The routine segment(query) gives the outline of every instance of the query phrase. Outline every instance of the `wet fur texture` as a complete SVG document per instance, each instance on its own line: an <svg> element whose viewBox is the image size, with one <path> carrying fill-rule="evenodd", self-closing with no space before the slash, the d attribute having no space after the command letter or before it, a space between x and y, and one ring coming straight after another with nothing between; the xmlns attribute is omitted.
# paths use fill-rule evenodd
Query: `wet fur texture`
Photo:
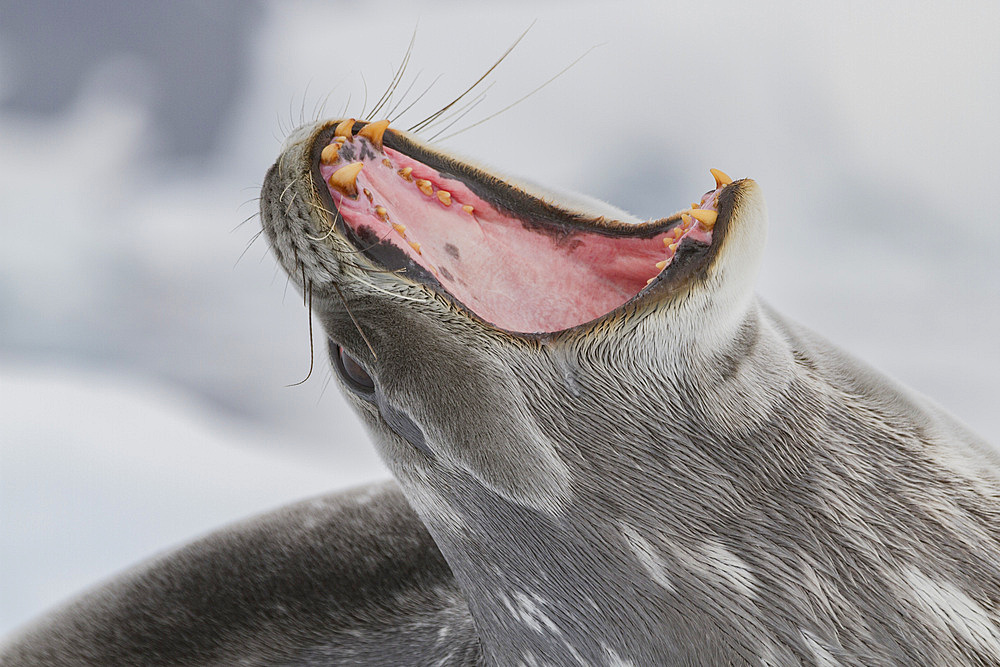
<svg viewBox="0 0 1000 667"><path fill-rule="evenodd" d="M374 404L349 394L416 515L390 486L363 503L351 496L321 502L322 535L303 530L309 504L209 538L131 573L27 631L3 656L50 656L52 664L71 664L64 656L148 656L185 664L439 664L544 665L1000 665L1000 464L992 451L932 403L904 389L758 302L751 291L767 222L762 200L751 180L734 183L734 214L715 259L698 279L573 331L546 337L517 337L484 325L421 285L371 269L334 234L314 195L309 154L320 125L295 134L263 187L262 216L276 256L305 292L327 333L365 366L388 401L422 429L431 457L413 448L391 428Z"/></svg>

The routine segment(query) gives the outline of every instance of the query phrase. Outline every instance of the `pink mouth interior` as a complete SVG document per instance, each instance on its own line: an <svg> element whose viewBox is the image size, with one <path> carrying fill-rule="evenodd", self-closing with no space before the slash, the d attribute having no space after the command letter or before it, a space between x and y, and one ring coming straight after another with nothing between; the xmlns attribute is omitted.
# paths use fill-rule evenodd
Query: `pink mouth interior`
<svg viewBox="0 0 1000 667"><path fill-rule="evenodd" d="M505 330L516 332L554 332L588 322L602 316L635 297L660 271L672 261L678 242L689 238L709 245L713 234L696 221L646 238L617 237L564 226L532 224L496 208L473 193L467 186L387 146L378 151L365 137L355 136L342 147L339 160L319 166L325 182L335 170L357 161L365 163L356 181L358 194L355 198L328 186L340 215L360 238L390 243L434 276L451 295L485 321ZM702 208L714 208L716 190L703 197Z"/></svg>

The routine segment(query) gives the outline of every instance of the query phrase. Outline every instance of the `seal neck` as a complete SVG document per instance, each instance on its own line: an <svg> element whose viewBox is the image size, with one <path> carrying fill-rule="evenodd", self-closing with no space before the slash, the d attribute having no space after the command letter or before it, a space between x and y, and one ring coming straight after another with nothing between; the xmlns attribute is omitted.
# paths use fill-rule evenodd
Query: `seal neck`
<svg viewBox="0 0 1000 667"><path fill-rule="evenodd" d="M519 383L524 400L506 410L512 422L529 413L532 428L519 424L515 433L531 433L533 451L553 451L566 472L566 484L553 486L548 497L525 502L480 470L451 470L432 480L407 478L404 485L450 564L467 597L486 652L499 664L531 664L531 655L559 664L607 664L617 657L640 665L687 660L685 637L698 637L702 649L729 656L725 605L746 603L752 591L740 585L748 569L743 556L723 536L736 533L744 507L733 475L750 455L745 442L769 428L767 421L785 397L791 370L791 353L767 314L754 300L727 332L728 346L665 345L655 332L671 332L654 318L632 331L631 338L548 349L535 354L532 375ZM495 458L511 450L507 443L475 442Z"/></svg>

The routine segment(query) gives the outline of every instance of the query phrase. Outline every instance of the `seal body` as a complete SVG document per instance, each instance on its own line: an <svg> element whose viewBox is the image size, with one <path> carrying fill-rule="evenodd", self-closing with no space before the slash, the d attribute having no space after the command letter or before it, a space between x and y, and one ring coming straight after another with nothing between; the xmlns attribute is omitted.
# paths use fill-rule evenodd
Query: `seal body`
<svg viewBox="0 0 1000 667"><path fill-rule="evenodd" d="M277 258L303 291L326 332L337 376L400 485L337 499L321 518L322 536L310 531L308 504L210 538L125 576L28 630L3 655L71 662L66 656L117 658L153 655L163 662L280 664L705 665L932 665L1000 664L1000 463L991 449L928 400L899 386L758 301L752 289L766 231L766 213L758 185L721 174L698 206L661 220L639 224L599 205L568 203L476 168L379 124L344 120L302 128L290 138L262 191L262 220Z"/></svg>
<svg viewBox="0 0 1000 667"><path fill-rule="evenodd" d="M217 532L190 545L139 566L19 632L0 653L2 665L60 666L99 665L268 665L418 664L465 665L479 663L479 643L464 599L438 549L393 482L306 501Z"/></svg>

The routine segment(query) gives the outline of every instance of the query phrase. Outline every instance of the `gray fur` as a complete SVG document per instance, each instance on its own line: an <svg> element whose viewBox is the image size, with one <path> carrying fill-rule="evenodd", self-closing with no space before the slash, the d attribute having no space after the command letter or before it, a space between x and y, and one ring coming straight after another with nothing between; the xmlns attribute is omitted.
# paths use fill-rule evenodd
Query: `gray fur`
<svg viewBox="0 0 1000 667"><path fill-rule="evenodd" d="M368 660L369 664L432 664L441 657L497 665L1000 665L1000 463L990 449L926 399L914 395L758 302L751 290L765 236L766 215L759 191L750 180L734 183L734 209L718 253L696 280L573 330L543 337L511 335L479 322L424 286L373 268L329 227L331 219L310 177L319 125L297 131L264 184L261 212L273 249L288 273L311 297L312 309L330 336L369 369L385 400L422 429L430 457L395 433L374 404L348 394L433 542L397 496L351 520L343 499L326 521L341 532L316 540L290 537L296 509L267 521L277 533L256 541L259 563L269 564L289 543L305 573L283 592L283 604L293 608L333 566L350 573L347 581L321 584L327 595L307 613L274 618L260 604L195 607L205 572L221 592L242 601L256 577L236 568L242 551L225 532L129 575L44 622L13 646L43 655L91 655L102 636L116 635L115 656L140 654L149 644L183 662L323 662ZM204 627L189 637L170 620L174 600ZM454 627L446 651L413 627ZM128 611L135 590L149 603L143 618ZM387 554L371 542L377 537L394 541ZM383 576L400 595L380 595Z"/></svg>

